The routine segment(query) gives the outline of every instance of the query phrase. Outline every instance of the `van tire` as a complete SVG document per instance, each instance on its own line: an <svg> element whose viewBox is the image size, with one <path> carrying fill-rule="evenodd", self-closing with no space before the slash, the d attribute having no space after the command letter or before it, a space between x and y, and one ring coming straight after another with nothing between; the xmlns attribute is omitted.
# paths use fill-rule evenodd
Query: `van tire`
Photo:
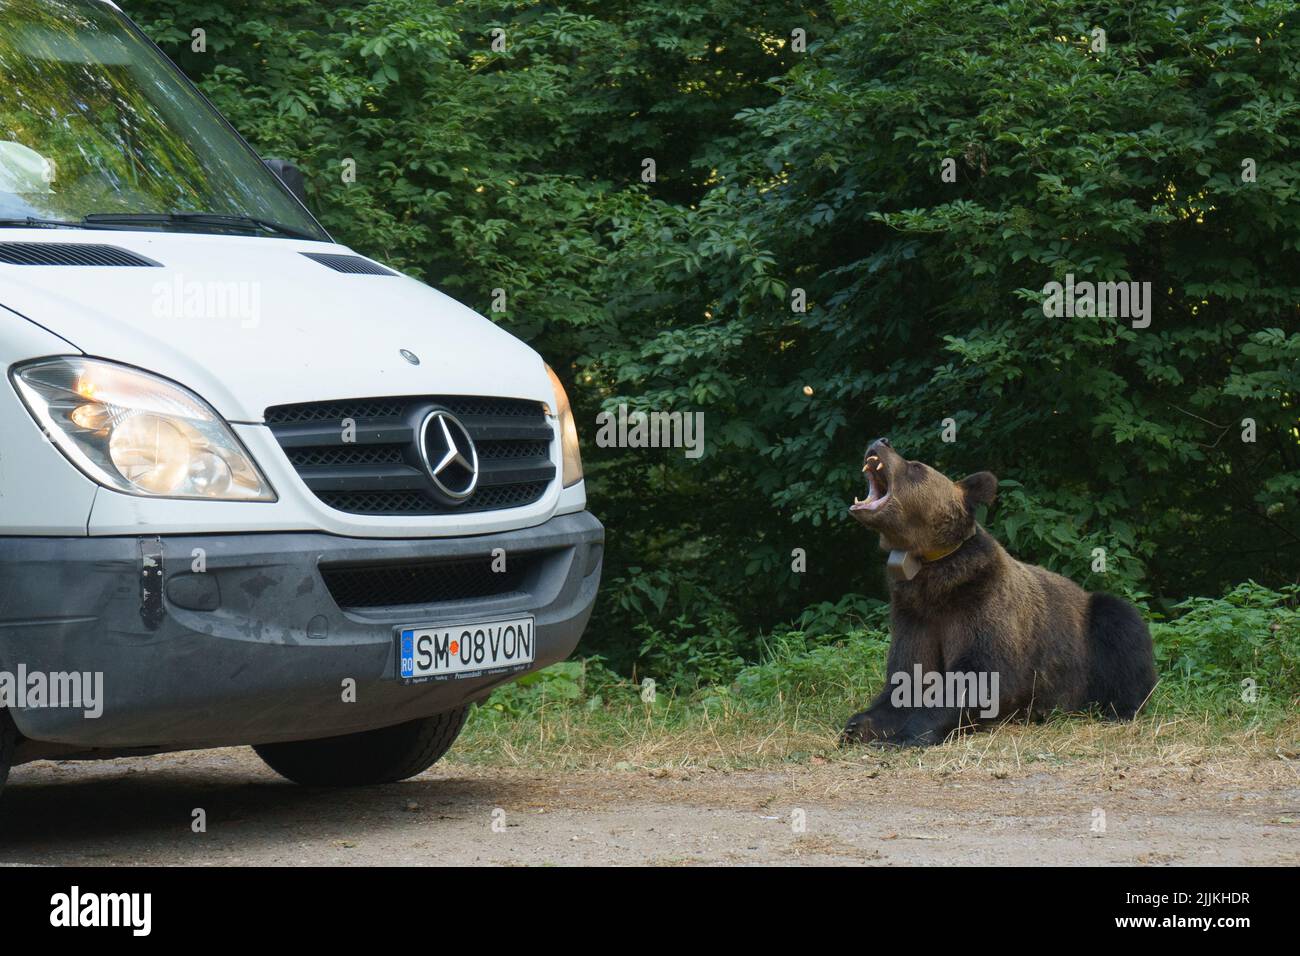
<svg viewBox="0 0 1300 956"><path fill-rule="evenodd" d="M18 733L16 726L6 709L0 709L0 790L2 792L11 767Z"/></svg>
<svg viewBox="0 0 1300 956"><path fill-rule="evenodd" d="M417 775L430 767L448 751L458 736L467 718L468 706L445 713L375 730L315 740L257 745L253 749L269 767L285 778L304 786L341 787L391 783Z"/></svg>

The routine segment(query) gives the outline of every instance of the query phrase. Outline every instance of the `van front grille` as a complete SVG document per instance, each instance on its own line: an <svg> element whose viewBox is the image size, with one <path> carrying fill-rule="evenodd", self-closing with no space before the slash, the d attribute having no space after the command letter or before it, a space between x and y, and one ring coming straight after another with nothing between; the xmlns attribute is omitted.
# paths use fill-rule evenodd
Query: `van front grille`
<svg viewBox="0 0 1300 956"><path fill-rule="evenodd" d="M343 567L322 566L322 577L332 597L341 609L365 609L428 605L446 602L505 596L523 591L530 572L546 557L544 553L527 552L507 557L504 570L494 571L492 557L409 563Z"/></svg>
<svg viewBox="0 0 1300 956"><path fill-rule="evenodd" d="M321 466L367 464L400 464L404 462L403 450L398 446L382 446L378 447L337 449L333 448L308 448L287 450L288 457L295 468L307 468Z"/></svg>
<svg viewBox="0 0 1300 956"><path fill-rule="evenodd" d="M416 492L361 491L357 492L321 492L317 496L332 508L350 513L374 515L395 515L429 513L422 510L428 503ZM546 488L545 482L477 490L466 506L456 510L484 511L498 510L530 504L540 499Z"/></svg>
<svg viewBox="0 0 1300 956"><path fill-rule="evenodd" d="M304 483L326 505L342 512L369 515L430 515L491 511L525 506L541 500L557 473L551 458L552 428L542 403L519 399L454 396L423 396L419 397L346 400L279 406L266 410L266 422ZM434 409L446 409L464 425L479 455L478 487L467 499L457 503L437 490L420 455L421 425Z"/></svg>

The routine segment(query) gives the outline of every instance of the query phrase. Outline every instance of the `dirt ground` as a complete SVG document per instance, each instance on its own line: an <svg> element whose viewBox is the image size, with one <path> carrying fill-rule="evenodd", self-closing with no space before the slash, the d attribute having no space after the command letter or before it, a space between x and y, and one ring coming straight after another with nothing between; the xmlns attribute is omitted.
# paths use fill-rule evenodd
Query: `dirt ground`
<svg viewBox="0 0 1300 956"><path fill-rule="evenodd" d="M40 762L15 768L0 803L0 864L374 865L403 864L597 865L1218 864L1297 865L1300 861L1300 781L1290 761L1226 763L1184 771L1063 766L1020 774L968 773L950 776L876 764L870 754L848 761L818 761L776 770L620 770L545 772L445 763L404 784L342 791L305 790L282 781L245 748L90 763ZM206 833L192 831L196 808L205 811Z"/></svg>

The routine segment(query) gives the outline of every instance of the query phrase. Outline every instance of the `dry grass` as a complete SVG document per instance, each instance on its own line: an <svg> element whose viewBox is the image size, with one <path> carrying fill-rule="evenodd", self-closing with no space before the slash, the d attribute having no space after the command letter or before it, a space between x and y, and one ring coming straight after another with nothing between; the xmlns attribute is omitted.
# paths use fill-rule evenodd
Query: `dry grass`
<svg viewBox="0 0 1300 956"><path fill-rule="evenodd" d="M1159 713L1123 724L1065 715L1039 724L1008 723L976 732L955 735L938 747L905 750L836 746L838 723L789 705L756 712L728 705L715 710L633 707L595 711L557 705L520 718L474 718L454 753L456 762L540 770L726 770L837 763L862 765L869 773L920 773L930 776L1020 777L1064 767L1106 774L1174 775L1185 780L1205 776L1259 774L1284 782L1300 782L1300 715L1247 724L1236 718L1208 713Z"/></svg>

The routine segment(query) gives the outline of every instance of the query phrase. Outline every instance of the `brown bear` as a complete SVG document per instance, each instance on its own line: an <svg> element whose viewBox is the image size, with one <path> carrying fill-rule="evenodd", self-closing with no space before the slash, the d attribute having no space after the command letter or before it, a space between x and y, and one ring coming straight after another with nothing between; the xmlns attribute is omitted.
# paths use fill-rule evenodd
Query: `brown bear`
<svg viewBox="0 0 1300 956"><path fill-rule="evenodd" d="M1061 575L1015 560L976 520L976 507L994 501L998 479L985 471L954 482L923 462L906 460L882 437L868 447L862 468L868 479L868 497L851 505L850 515L880 535L880 547L888 552L891 629L886 688L868 708L849 719L842 740L904 746L937 744L955 729L1013 716L1037 719L1055 710L1074 711L1095 708L1110 719L1132 719L1157 682L1151 639L1145 623L1134 606L1112 595L1087 592Z"/></svg>

